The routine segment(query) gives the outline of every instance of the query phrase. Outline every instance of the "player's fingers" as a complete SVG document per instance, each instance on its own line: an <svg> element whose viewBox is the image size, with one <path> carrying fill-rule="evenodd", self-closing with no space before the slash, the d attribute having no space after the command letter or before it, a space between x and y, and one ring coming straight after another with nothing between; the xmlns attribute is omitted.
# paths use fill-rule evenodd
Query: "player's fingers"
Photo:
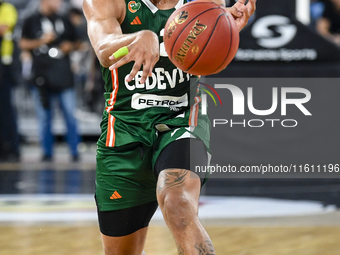
<svg viewBox="0 0 340 255"><path fill-rule="evenodd" d="M251 15L251 13L249 9L245 6L243 10L244 18L245 23L247 23Z"/></svg>
<svg viewBox="0 0 340 255"><path fill-rule="evenodd" d="M109 67L109 71L110 69L111 71L120 67L126 64L127 63L132 61L128 55L122 58L118 61Z"/></svg>
<svg viewBox="0 0 340 255"><path fill-rule="evenodd" d="M141 85L142 83L143 85L147 78L151 74L152 77L152 71L153 65L151 61L150 61L143 63L143 72L141 80L140 84L141 82Z"/></svg>
<svg viewBox="0 0 340 255"><path fill-rule="evenodd" d="M113 60L117 60L117 59L121 58L121 59L109 67L110 71L111 70L118 68L123 65L131 61L129 53L129 48L126 46L123 47L119 49L110 56L109 59L113 61Z"/></svg>
<svg viewBox="0 0 340 255"><path fill-rule="evenodd" d="M248 4L247 5L248 12L250 13L250 16L255 12L256 8L256 0L249 0Z"/></svg>
<svg viewBox="0 0 340 255"><path fill-rule="evenodd" d="M134 79L134 78L139 70L140 70L141 66L141 63L137 61L135 61L135 63L127 79L125 80L128 82L129 82Z"/></svg>
<svg viewBox="0 0 340 255"><path fill-rule="evenodd" d="M238 6L238 11L242 13L242 17L240 18L244 21L247 21L248 20L250 16L246 5L240 5L242 6Z"/></svg>
<svg viewBox="0 0 340 255"><path fill-rule="evenodd" d="M237 3L238 4L243 4L244 5L246 1L247 0L238 0Z"/></svg>
<svg viewBox="0 0 340 255"><path fill-rule="evenodd" d="M242 13L234 6L230 8L226 8L232 15L233 16L236 18L238 18L242 16Z"/></svg>
<svg viewBox="0 0 340 255"><path fill-rule="evenodd" d="M151 59L150 63L152 63L147 67L146 68L145 70L144 68L144 63L143 66L143 71L144 69L147 73L148 68L149 70L149 72L147 76L152 77L152 71L154 67L159 60L159 55L155 56L155 57Z"/></svg>
<svg viewBox="0 0 340 255"><path fill-rule="evenodd" d="M142 84L146 81L147 77L147 76L152 77L152 71L154 67L159 60L159 54L157 53L152 56L148 55L150 56L144 61L143 66L143 75L141 81ZM158 50L157 52L159 52Z"/></svg>
<svg viewBox="0 0 340 255"><path fill-rule="evenodd" d="M128 46L124 46L120 48L111 55L112 59L119 59L119 58L124 56L128 54L129 53L129 49Z"/></svg>

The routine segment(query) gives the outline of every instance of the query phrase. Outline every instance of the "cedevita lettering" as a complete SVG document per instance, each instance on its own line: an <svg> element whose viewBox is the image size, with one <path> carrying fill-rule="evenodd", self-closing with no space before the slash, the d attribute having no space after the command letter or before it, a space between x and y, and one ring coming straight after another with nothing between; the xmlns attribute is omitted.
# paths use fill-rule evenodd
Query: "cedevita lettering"
<svg viewBox="0 0 340 255"><path fill-rule="evenodd" d="M160 67L156 67L152 73L151 77L147 78L145 83L141 85L140 81L142 77L143 71L138 71L133 81L129 82L126 82L127 74L125 78L125 85L128 90L132 91L136 89L142 89L151 90L156 88L160 90L171 89L175 88L177 84L178 85L186 81L190 80L191 74L185 73L181 70L177 68L170 70L166 70Z"/></svg>

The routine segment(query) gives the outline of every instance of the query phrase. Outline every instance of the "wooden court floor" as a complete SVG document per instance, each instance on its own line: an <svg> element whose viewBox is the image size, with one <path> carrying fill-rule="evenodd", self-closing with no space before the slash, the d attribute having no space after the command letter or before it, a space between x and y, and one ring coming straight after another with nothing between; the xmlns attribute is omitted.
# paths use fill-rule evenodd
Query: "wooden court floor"
<svg viewBox="0 0 340 255"><path fill-rule="evenodd" d="M340 254L340 226L305 226L295 227L291 226L283 227L263 227L231 226L221 227L205 226L214 243L216 254L221 255L336 255ZM81 225L75 226L59 225L48 225L20 226L19 224L14 226L0 226L0 255L99 255L103 255L100 237L97 225ZM148 255L176 255L175 245L170 233L165 226L152 225L150 228L145 249Z"/></svg>

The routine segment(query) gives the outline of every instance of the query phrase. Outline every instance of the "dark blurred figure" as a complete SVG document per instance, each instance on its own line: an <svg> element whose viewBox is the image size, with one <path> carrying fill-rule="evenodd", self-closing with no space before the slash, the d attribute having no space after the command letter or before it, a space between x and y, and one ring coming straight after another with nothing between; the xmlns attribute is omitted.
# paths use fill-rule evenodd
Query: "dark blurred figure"
<svg viewBox="0 0 340 255"><path fill-rule="evenodd" d="M12 89L15 83L15 78L13 61L14 47L13 34L14 28L17 22L17 12L14 6L1 0L0 1L0 67L0 161L19 161L19 138L16 119L16 113L12 104Z"/></svg>
<svg viewBox="0 0 340 255"><path fill-rule="evenodd" d="M324 0L311 0L310 6L310 10L311 20L310 27L314 30L316 30L316 22L321 18L324 11Z"/></svg>
<svg viewBox="0 0 340 255"><path fill-rule="evenodd" d="M75 82L77 94L82 100L78 101L79 105L78 106L82 109L87 107L85 87L88 79L88 76L91 71L91 65L93 58L94 60L94 55L92 54L93 50L90 44L89 39L87 35L87 26L85 18L82 11L77 8L71 8L69 12L71 22L75 26L77 35L79 40L78 50L73 52L71 56L72 65L72 69L75 75Z"/></svg>
<svg viewBox="0 0 340 255"><path fill-rule="evenodd" d="M90 73L87 80L84 92L84 100L90 111L101 115L104 109L103 106L103 97L104 91L105 93L104 86L105 84L103 79L102 79L100 63L99 63L98 59L93 57L92 62ZM95 53L93 52L93 56L94 56Z"/></svg>
<svg viewBox="0 0 340 255"><path fill-rule="evenodd" d="M32 94L39 122L40 130L40 138L43 151L43 161L51 161L53 157L53 147L54 139L51 128L53 109L52 100L58 100L61 109L66 122L67 130L66 138L70 149L73 161L78 161L79 157L77 147L80 139L77 129L77 125L75 116L76 102L74 87L74 78L71 70L71 66L69 54L77 47L77 36L76 29L67 17L61 16L58 12L63 0L40 0L40 7L38 11L24 20L22 31L22 38L20 42L20 47L25 51L30 51L33 60L32 71Z"/></svg>
<svg viewBox="0 0 340 255"><path fill-rule="evenodd" d="M324 0L324 10L322 16L317 21L316 27L318 32L327 39L340 46L340 0Z"/></svg>
<svg viewBox="0 0 340 255"><path fill-rule="evenodd" d="M105 91L99 62L96 57L92 47L90 44L89 39L87 33L87 26L85 18L83 12L79 9L74 7L69 10L71 21L74 25L81 43L79 46L77 51L72 54L73 62L73 69L76 76L76 82L78 86L79 90L78 94L80 95L83 100L83 105L80 107L88 111L96 113L101 115L103 110L103 94Z"/></svg>
<svg viewBox="0 0 340 255"><path fill-rule="evenodd" d="M89 41L87 34L87 27L85 18L82 11L76 8L72 8L69 10L69 14L70 20L75 27L76 29L77 36L80 40L81 43Z"/></svg>

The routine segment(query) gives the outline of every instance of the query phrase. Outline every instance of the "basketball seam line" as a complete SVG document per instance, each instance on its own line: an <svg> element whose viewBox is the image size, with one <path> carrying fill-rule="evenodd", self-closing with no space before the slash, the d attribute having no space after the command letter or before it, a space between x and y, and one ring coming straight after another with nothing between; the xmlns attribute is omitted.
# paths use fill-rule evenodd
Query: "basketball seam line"
<svg viewBox="0 0 340 255"><path fill-rule="evenodd" d="M208 9L203 12L200 13L190 20L188 23L181 31L177 36L177 37L174 42L173 45L176 45L176 43L178 39L183 32L192 21L202 14L214 9L220 8L219 6L215 6L215 7ZM173 54L173 51L174 47L172 47L170 56L172 60L173 56L172 58Z"/></svg>
<svg viewBox="0 0 340 255"><path fill-rule="evenodd" d="M211 39L211 36L214 32L216 28L218 22L221 17L222 16L226 14L220 14L220 15L217 19L215 23L214 27L210 34L210 36L208 40L201 51L201 52L192 65L186 70L184 71L186 72L190 70L196 63L200 57L203 53L205 48L206 48L208 44ZM229 54L229 51L228 52Z"/></svg>
<svg viewBox="0 0 340 255"><path fill-rule="evenodd" d="M230 43L228 52L224 60L220 66L216 69L215 70L212 74L214 74L223 64L228 57L229 54L231 49L233 37L231 25L231 23L229 19L229 16L226 14L224 14L227 18L229 25L231 39L230 37Z"/></svg>

